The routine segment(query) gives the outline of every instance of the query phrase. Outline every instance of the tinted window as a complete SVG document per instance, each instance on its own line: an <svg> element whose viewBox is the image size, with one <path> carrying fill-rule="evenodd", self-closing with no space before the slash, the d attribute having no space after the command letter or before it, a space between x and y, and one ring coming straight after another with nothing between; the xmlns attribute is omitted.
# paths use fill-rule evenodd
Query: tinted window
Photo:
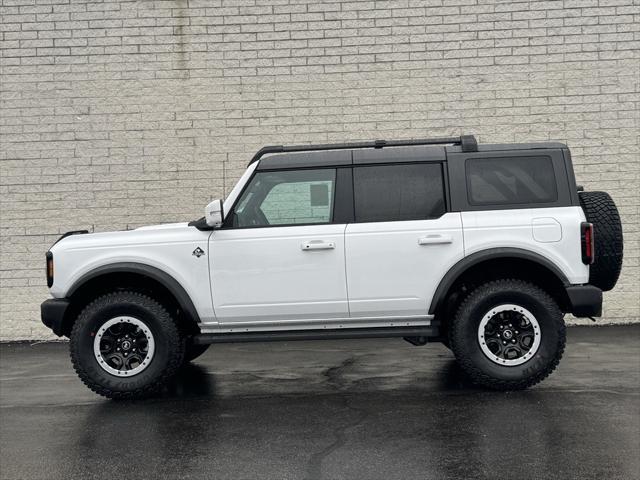
<svg viewBox="0 0 640 480"><path fill-rule="evenodd" d="M373 222L426 219L440 217L445 211L445 207L442 172L441 164L397 164L385 166L369 166L355 167L353 171L354 181L355 221L360 222Z"/></svg>
<svg viewBox="0 0 640 480"><path fill-rule="evenodd" d="M328 223L332 222L333 202L335 187L335 169L318 169L312 170L269 172L257 172L243 193L234 210L233 225L240 227Z"/></svg>
<svg viewBox="0 0 640 480"><path fill-rule="evenodd" d="M556 202L558 197L554 172L551 158L544 156L533 157L470 159L466 161L466 171L469 202L473 205L519 204Z"/></svg>

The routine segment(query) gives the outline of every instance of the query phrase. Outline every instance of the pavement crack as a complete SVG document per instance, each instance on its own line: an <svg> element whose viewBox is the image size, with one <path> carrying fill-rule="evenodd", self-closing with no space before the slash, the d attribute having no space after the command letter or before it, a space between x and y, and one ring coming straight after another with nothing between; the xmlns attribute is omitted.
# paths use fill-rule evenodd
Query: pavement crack
<svg viewBox="0 0 640 480"><path fill-rule="evenodd" d="M355 364L356 360L356 356L350 356L341 362L339 365L325 369L322 374L327 378L327 383L332 387L337 390L341 390L345 385L343 374L345 370L351 367Z"/></svg>
<svg viewBox="0 0 640 480"><path fill-rule="evenodd" d="M335 427L332 432L334 439L330 444L318 452L311 455L308 463L306 480L316 480L322 478L322 466L326 458L346 444L347 433L362 424L369 415L366 411L353 405L348 394L342 391L346 385L343 375L345 370L353 366L356 362L357 358L354 356L350 356L338 365L327 369L322 373L327 379L327 383L339 394L344 407L356 415L349 416L352 420L345 424L341 424Z"/></svg>
<svg viewBox="0 0 640 480"><path fill-rule="evenodd" d="M306 480L317 480L322 478L322 467L325 459L345 445L347 439L347 435L349 431L354 429L363 423L370 414L362 409L353 406L347 396L343 394L343 398L344 406L356 414L351 422L336 426L333 430L334 441L326 447L320 451L311 455L308 463Z"/></svg>

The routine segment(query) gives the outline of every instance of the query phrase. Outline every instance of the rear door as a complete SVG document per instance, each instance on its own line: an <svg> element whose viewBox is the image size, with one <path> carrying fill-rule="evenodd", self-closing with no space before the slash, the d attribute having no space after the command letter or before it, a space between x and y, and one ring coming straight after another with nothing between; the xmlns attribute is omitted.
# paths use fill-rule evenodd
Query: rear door
<svg viewBox="0 0 640 480"><path fill-rule="evenodd" d="M429 306L438 283L451 266L463 257L461 213L448 213L444 173L444 150L436 147L412 147L408 149L389 149L355 152L353 172L355 222L346 227L345 242L347 284L351 317L393 319L422 319L427 317Z"/></svg>

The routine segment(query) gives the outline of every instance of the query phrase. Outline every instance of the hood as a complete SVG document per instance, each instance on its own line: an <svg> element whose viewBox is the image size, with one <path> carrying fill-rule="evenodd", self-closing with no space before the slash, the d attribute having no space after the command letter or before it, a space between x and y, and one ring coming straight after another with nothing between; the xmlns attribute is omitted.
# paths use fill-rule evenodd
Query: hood
<svg viewBox="0 0 640 480"><path fill-rule="evenodd" d="M179 223L171 223L154 225L146 226L139 227L133 230L159 230L175 228L180 228L187 227L189 223L183 222Z"/></svg>
<svg viewBox="0 0 640 480"><path fill-rule="evenodd" d="M95 233L79 233L61 237L51 248L51 252L66 250L101 248L119 248L144 244L149 245L189 241L202 237L201 233L195 227L191 227L186 223L173 223L145 226L131 230Z"/></svg>

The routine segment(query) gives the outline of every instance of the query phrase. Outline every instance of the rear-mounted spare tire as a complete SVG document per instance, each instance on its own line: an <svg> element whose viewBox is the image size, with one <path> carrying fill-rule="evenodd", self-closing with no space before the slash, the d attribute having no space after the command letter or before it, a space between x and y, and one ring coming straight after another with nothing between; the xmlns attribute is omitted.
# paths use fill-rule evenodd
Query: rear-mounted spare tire
<svg viewBox="0 0 640 480"><path fill-rule="evenodd" d="M623 255L623 235L621 222L617 207L608 193L597 191L592 192L579 192L579 200L588 221L594 225L594 235L595 261L590 267L589 283L605 291L613 289L619 277L622 265Z"/></svg>

